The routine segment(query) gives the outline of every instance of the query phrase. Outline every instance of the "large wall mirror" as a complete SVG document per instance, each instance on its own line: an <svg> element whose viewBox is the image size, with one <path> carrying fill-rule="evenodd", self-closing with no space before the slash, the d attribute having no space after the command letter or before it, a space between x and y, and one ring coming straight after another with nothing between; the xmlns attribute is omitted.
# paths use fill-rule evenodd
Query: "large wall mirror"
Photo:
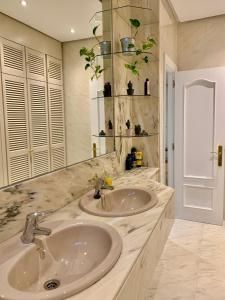
<svg viewBox="0 0 225 300"><path fill-rule="evenodd" d="M103 2L99 0L68 1L65 6L64 1L56 0L35 1L37 0L15 1L2 0L0 4L0 54L1 58L0 79L0 188L19 182L114 151L114 110L111 85L112 77L111 38L112 34L110 14L100 12L107 9L108 1Z"/></svg>

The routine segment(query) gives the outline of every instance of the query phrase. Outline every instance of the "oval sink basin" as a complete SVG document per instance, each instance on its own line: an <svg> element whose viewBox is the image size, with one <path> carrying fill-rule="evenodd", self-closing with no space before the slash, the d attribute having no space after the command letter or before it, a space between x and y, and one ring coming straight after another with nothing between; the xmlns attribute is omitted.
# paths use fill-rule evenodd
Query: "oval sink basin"
<svg viewBox="0 0 225 300"><path fill-rule="evenodd" d="M122 247L122 241L120 236L117 231L110 226L99 222L86 221L78 222L69 225L54 232L48 237L43 239L41 250L37 251L37 246L33 244L26 246L24 252L13 258L2 266L0 272L1 283L0 290L0 299L15 300L26 300L63 299L75 294L88 287L100 279L107 273L108 273L117 261L121 253ZM43 254L43 247L45 250L45 257L41 257Z"/></svg>
<svg viewBox="0 0 225 300"><path fill-rule="evenodd" d="M155 194L144 189L137 187L130 187L125 188L119 188L112 191L107 191L103 190L101 199L97 200L93 198L93 192L83 197L80 202L80 207L86 212L90 214L101 216L110 217L118 217L135 215L150 209L155 206L158 200Z"/></svg>

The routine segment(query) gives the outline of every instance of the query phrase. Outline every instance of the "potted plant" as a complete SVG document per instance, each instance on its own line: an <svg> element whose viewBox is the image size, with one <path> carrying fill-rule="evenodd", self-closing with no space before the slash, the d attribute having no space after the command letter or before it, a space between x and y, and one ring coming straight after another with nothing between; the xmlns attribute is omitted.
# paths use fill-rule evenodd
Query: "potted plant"
<svg viewBox="0 0 225 300"><path fill-rule="evenodd" d="M97 44L93 46L93 47L89 49L86 47L82 47L80 50L80 56L85 58L85 70L91 70L93 74L91 77L91 80L98 79L99 79L101 75L104 70L100 64L96 63L96 58L97 56L95 52L95 48L98 46L100 46L102 56L103 55L107 55L111 53L111 42L109 41L103 41L101 42L97 36L96 33L99 26L95 26L93 29L93 34L96 40L97 40Z"/></svg>
<svg viewBox="0 0 225 300"><path fill-rule="evenodd" d="M138 33L140 25L141 25L140 21L137 19L130 19L131 26L132 26L136 29L135 33L133 37L125 37L120 40L121 42L122 52L132 52L136 51L135 44L135 39Z"/></svg>
<svg viewBox="0 0 225 300"><path fill-rule="evenodd" d="M113 136L113 124L111 120L109 120L108 123L108 134L109 136Z"/></svg>
<svg viewBox="0 0 225 300"><path fill-rule="evenodd" d="M141 47L137 48L135 39L137 35L141 25L141 22L137 19L130 19L130 25L136 29L135 33L133 37L126 37L121 39L121 43L122 51L126 54L130 54L134 53L136 55L137 59L130 63L125 64L125 67L132 72L133 75L139 75L139 68L141 64L146 63L146 64L150 61L150 57L149 56L151 53L148 54L143 57L144 52L146 52L153 48L156 44L155 38L149 37L142 43Z"/></svg>
<svg viewBox="0 0 225 300"><path fill-rule="evenodd" d="M131 126L129 118L126 122L126 127L127 127L126 131L126 135L129 136L131 135L131 130L130 126Z"/></svg>

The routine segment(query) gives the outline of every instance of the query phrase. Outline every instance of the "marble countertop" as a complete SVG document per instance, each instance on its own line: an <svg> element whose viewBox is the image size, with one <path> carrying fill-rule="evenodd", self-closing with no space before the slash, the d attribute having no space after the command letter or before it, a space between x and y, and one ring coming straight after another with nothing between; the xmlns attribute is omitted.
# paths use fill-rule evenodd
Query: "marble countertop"
<svg viewBox="0 0 225 300"><path fill-rule="evenodd" d="M159 183L152 180L152 176L158 172L158 169L152 169L144 168L128 172L113 181L114 188L121 186L130 186L143 187L155 192L159 200L156 206L152 209L137 215L126 217L115 218L92 216L80 210L79 205L80 198L70 203L47 218L46 221L54 221L74 219L91 220L103 221L112 226L120 233L123 241L123 248L122 253L117 263L109 273L96 283L87 289L71 297L67 298L69 300L97 300L101 299L108 300L113 300L116 296L126 279L134 264L157 223L165 208L174 194L174 190ZM16 249L12 246L18 241L18 237L15 237L4 243L8 244L8 249ZM13 251L17 254L20 249L15 250L5 252L5 258L1 255L0 263L4 261L9 256L13 255ZM20 248L27 247L21 244Z"/></svg>

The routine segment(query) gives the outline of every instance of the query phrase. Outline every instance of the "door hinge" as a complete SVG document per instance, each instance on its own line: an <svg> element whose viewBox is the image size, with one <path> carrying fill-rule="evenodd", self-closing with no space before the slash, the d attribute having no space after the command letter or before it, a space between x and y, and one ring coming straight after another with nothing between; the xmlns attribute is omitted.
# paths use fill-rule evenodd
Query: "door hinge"
<svg viewBox="0 0 225 300"><path fill-rule="evenodd" d="M173 80L173 88L175 88L175 84L176 86L175 81L175 80Z"/></svg>
<svg viewBox="0 0 225 300"><path fill-rule="evenodd" d="M172 149L174 152L175 148L175 143L172 143Z"/></svg>

